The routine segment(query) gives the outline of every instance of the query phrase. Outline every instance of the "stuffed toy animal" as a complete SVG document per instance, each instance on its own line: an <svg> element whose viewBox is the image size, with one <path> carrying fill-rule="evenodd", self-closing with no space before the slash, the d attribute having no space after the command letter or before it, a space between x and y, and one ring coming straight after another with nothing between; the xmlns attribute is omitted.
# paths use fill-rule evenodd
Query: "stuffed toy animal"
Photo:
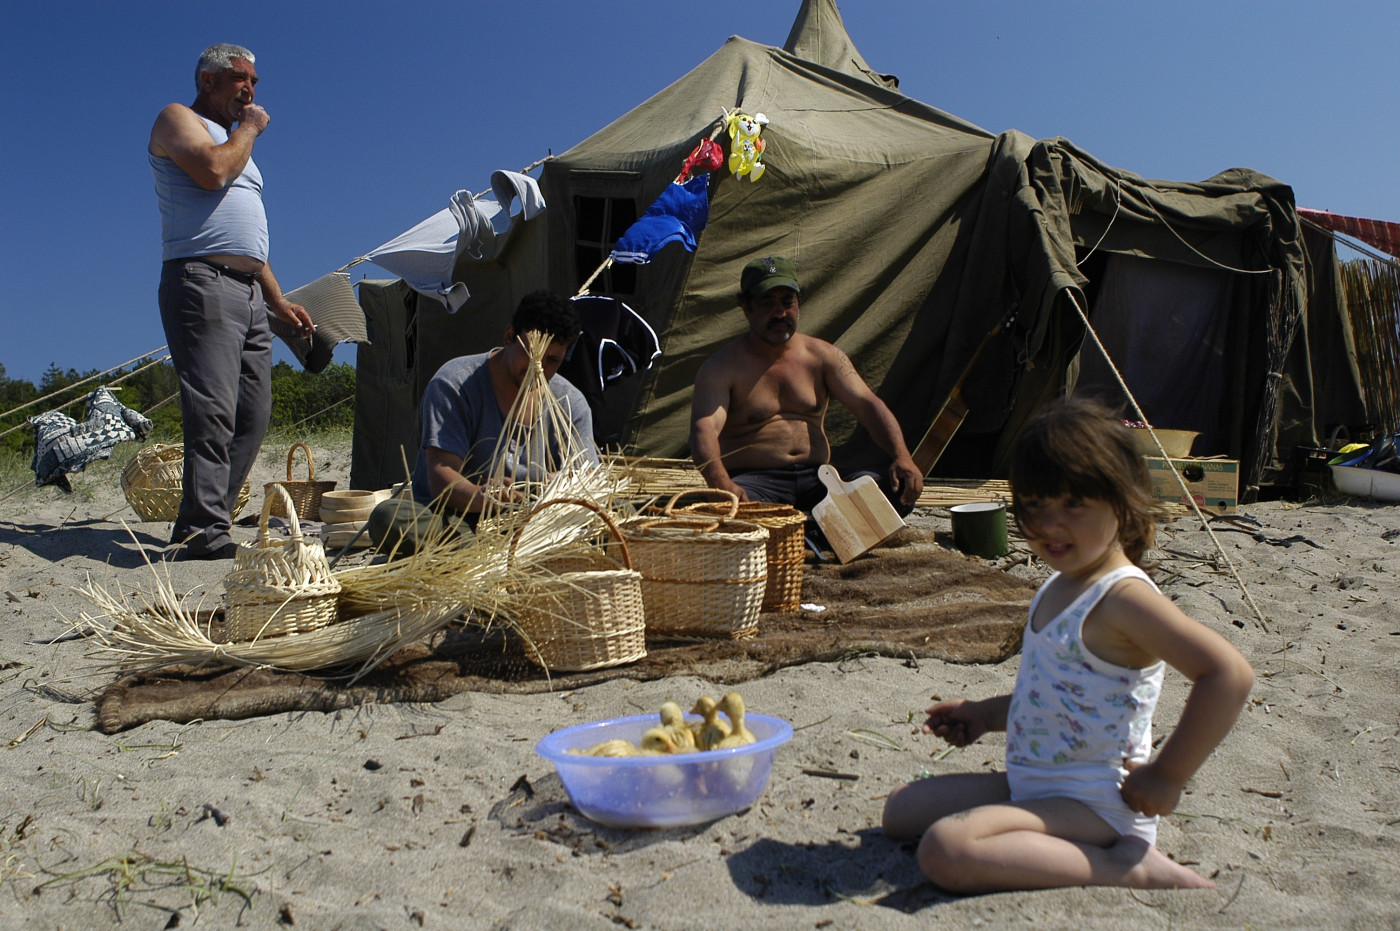
<svg viewBox="0 0 1400 931"><path fill-rule="evenodd" d="M683 165L677 183L683 184L691 178L692 173L712 172L724 165L724 155L721 147L710 139L703 139L688 156Z"/></svg>
<svg viewBox="0 0 1400 931"><path fill-rule="evenodd" d="M728 114L727 121L728 130L731 140L731 152L728 163L731 173L737 177L748 176L751 182L759 180L766 170L762 157L764 143L760 136L762 129L770 121L763 113L750 115L736 111Z"/></svg>

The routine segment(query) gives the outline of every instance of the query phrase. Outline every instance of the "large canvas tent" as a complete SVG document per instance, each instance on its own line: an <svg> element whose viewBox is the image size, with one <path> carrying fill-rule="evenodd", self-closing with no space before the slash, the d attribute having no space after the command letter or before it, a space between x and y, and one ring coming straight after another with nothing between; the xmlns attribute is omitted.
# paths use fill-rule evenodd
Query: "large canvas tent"
<svg viewBox="0 0 1400 931"><path fill-rule="evenodd" d="M539 184L548 206L490 260L461 259L455 271L472 295L457 313L397 282L362 282L360 292L375 344L360 349L353 484L376 488L401 476L417 451L417 398L442 361L495 345L517 300L538 286L573 295L605 259L613 243L675 177L688 152L713 132L724 109L765 113L766 175L756 183L719 169L710 180L710 218L694 253L667 247L649 265L609 267L590 288L623 299L646 318L662 338L658 366L615 384L596 420L601 437L636 454L686 456L691 388L699 364L746 325L734 301L740 269L752 256L783 254L797 261L803 288L801 328L841 346L899 419L912 447L990 331L1010 317L962 386L971 412L934 474L998 475L1018 426L1043 401L1078 384L1119 400L1115 376L1086 337L1077 306L1084 308L1154 425L1201 431L1196 452L1239 458L1249 491L1286 475L1294 447L1315 445L1326 424L1365 421L1354 356L1335 287L1333 253L1304 239L1289 187L1255 172L1234 168L1198 184L1152 181L1102 164L1064 139L1035 140L1013 130L997 135L900 93L896 78L873 71L855 48L832 0L805 0L782 49L735 37L674 84L543 166ZM827 421L838 465L868 462L880 454L837 405Z"/></svg>

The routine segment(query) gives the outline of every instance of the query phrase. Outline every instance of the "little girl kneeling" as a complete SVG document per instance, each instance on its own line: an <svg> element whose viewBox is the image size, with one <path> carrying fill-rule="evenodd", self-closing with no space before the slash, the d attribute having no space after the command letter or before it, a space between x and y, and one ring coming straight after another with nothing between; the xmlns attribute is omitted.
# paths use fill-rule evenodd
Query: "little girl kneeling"
<svg viewBox="0 0 1400 931"><path fill-rule="evenodd" d="M1214 884L1165 856L1155 846L1157 818L1176 809L1183 787L1233 725L1254 681L1250 664L1224 638L1186 616L1158 590L1138 564L1153 540L1154 524L1145 460L1131 447L1126 427L1095 402L1074 398L1054 403L1028 422L1016 446L1010 471L1016 519L1033 553L1055 570L1032 600L1014 692L989 699L940 701L929 708L923 730L963 747L990 731L1006 730L1006 771L940 775L903 786L890 793L884 809L883 830L895 840L921 837L917 855L922 872L943 889L964 892L1112 884L1142 888L1210 888ZM1166 664L1194 683L1176 728L1153 760L1151 724Z"/></svg>

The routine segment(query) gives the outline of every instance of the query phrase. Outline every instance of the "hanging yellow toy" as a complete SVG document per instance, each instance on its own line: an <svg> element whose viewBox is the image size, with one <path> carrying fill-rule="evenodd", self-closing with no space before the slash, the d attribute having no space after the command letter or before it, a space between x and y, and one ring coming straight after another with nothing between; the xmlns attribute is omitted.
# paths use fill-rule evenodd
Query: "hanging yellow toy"
<svg viewBox="0 0 1400 931"><path fill-rule="evenodd" d="M748 176L751 182L759 180L766 170L762 157L764 142L760 137L761 129L770 122L763 113L747 114L736 111L727 114L727 127L731 142L731 151L728 162L729 171L736 177Z"/></svg>

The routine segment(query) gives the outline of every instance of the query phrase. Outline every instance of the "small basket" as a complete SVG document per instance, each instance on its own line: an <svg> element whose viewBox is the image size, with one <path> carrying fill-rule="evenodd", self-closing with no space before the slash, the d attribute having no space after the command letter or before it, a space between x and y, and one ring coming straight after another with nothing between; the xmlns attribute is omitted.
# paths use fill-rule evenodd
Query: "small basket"
<svg viewBox="0 0 1400 931"><path fill-rule="evenodd" d="M264 496L271 496L271 489L278 485L286 492L298 518L302 520L315 521L320 519L319 511L321 495L336 488L336 481L317 481L315 477L314 462L309 448L304 443L297 443L290 448L287 457L286 480L264 484ZM293 479L293 457L298 448L304 452L308 469L308 480L302 481ZM285 517L289 516L280 499L274 498L272 516Z"/></svg>
<svg viewBox="0 0 1400 931"><path fill-rule="evenodd" d="M183 444L155 444L138 451L124 468L120 484L125 498L142 521L176 521L183 494ZM250 485L246 481L241 487L231 514L234 519L249 502L251 495Z"/></svg>
<svg viewBox="0 0 1400 931"><path fill-rule="evenodd" d="M769 534L766 548L768 577L761 608L763 612L791 613L799 610L806 552L804 540L806 516L792 505L763 502L739 502L736 515L738 520L759 525L767 529ZM691 513L722 517L729 513L729 504L718 502L700 502L681 508L679 514Z"/></svg>
<svg viewBox="0 0 1400 931"><path fill-rule="evenodd" d="M738 511L738 497L722 490L694 489L677 492L665 507L661 517L636 517L621 526L636 568L641 572L648 633L664 636L737 639L755 636L767 581L767 539L770 531L759 525L731 519ZM679 497L699 491L719 493L731 499L722 517L676 515L673 508Z"/></svg>
<svg viewBox="0 0 1400 931"><path fill-rule="evenodd" d="M564 553L539 563L545 573L526 584L514 617L532 646L532 658L547 670L577 672L631 663L646 656L645 636L646 630L641 574L633 569L628 548L615 522L600 507L584 499L560 498L546 501L528 515L511 541L507 561L514 561L516 547L529 519L548 506L567 504L586 508L598 515L621 546L622 568L598 548Z"/></svg>
<svg viewBox="0 0 1400 931"><path fill-rule="evenodd" d="M252 544L241 544L235 554L235 568L224 578L227 634L230 642L247 642L318 630L335 621L340 583L332 576L322 543L304 538L288 492L273 482L266 493L257 540ZM280 502L289 515L290 539L271 539L268 523L273 506Z"/></svg>

